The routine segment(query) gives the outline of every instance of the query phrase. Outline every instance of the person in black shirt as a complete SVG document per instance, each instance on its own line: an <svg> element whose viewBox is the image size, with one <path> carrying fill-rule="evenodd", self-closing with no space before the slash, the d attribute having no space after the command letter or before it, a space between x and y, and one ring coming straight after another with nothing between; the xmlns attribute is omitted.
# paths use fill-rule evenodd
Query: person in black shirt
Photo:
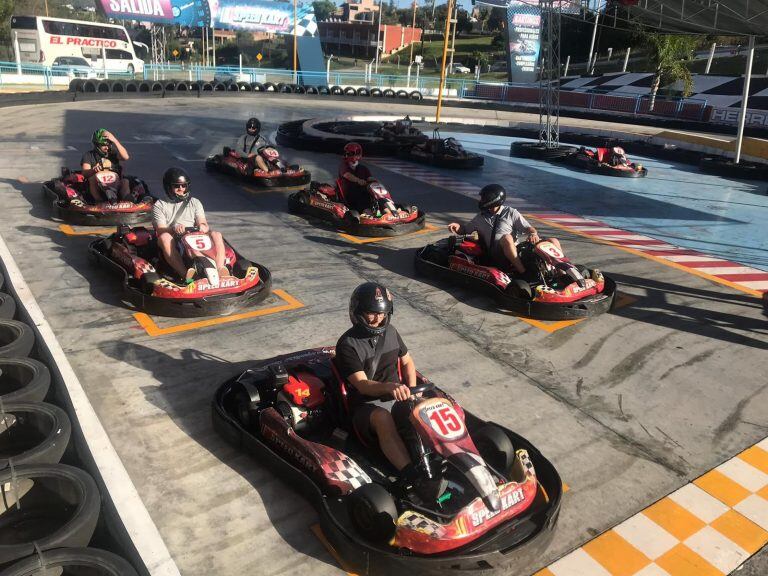
<svg viewBox="0 0 768 576"><path fill-rule="evenodd" d="M342 378L349 383L348 395L353 427L365 442L371 444L377 443L386 457L399 472L411 465L411 459L395 422L407 417L408 405L404 401L410 397L410 388L417 385L415 364L399 334L390 321L393 311L392 296L382 284L369 282L361 285L354 291L350 300L349 313L353 326L340 337L336 347L335 364ZM385 396L394 398L394 402L381 400Z"/></svg>
<svg viewBox="0 0 768 576"><path fill-rule="evenodd" d="M344 157L339 167L338 173L341 190L346 202L349 207L362 213L373 208L373 203L368 188L369 183L375 181L368 167L360 163L362 156L362 148L357 142L351 142L346 144L343 151Z"/></svg>
<svg viewBox="0 0 768 576"><path fill-rule="evenodd" d="M105 201L99 189L96 176L100 172L110 170L116 172L121 175L122 170L119 162L129 160L129 154L116 137L110 132L104 129L98 129L93 133L92 138L93 149L85 153L81 159L81 168L83 176L88 182L90 194L96 204ZM119 193L121 199L128 199L131 194L128 179L121 178Z"/></svg>

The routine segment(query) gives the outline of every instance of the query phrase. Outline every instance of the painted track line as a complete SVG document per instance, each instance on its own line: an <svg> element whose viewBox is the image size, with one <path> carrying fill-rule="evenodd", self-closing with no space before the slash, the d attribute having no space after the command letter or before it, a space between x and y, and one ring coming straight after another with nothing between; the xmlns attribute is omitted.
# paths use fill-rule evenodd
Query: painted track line
<svg viewBox="0 0 768 576"><path fill-rule="evenodd" d="M548 225L581 235L602 242L724 285L737 290L759 297L768 290L768 272L678 246L634 232L618 229L599 221L552 210L520 198L508 198L507 203L517 208L526 215ZM474 197L480 188L427 168L390 158L375 158L371 161L384 168L426 183Z"/></svg>
<svg viewBox="0 0 768 576"><path fill-rule="evenodd" d="M108 494L140 558L150 576L180 576L179 571L123 464L113 446L82 386L36 300L24 279L4 239L0 235L0 260L5 266L8 290L12 290L29 316L31 322L49 350L51 358L51 372L60 374L64 390L59 389L75 416L75 426L79 428L103 483L103 487Z"/></svg>
<svg viewBox="0 0 768 576"><path fill-rule="evenodd" d="M706 473L538 572L534 576L721 576L732 572L768 543L768 437Z"/></svg>

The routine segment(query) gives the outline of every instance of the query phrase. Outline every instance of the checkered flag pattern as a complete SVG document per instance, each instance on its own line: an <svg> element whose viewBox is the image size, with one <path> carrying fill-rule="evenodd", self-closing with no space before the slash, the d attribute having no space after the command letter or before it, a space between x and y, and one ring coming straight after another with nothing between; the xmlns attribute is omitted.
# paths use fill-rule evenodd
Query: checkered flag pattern
<svg viewBox="0 0 768 576"><path fill-rule="evenodd" d="M443 529L442 525L429 519L418 513L414 512L410 512L402 515L398 520L399 525L435 538L439 537L442 533Z"/></svg>
<svg viewBox="0 0 768 576"><path fill-rule="evenodd" d="M323 471L327 477L347 484L354 490L365 484L372 482L371 478L352 460L340 452L335 452L330 459L324 459L323 464Z"/></svg>
<svg viewBox="0 0 768 576"><path fill-rule="evenodd" d="M302 8L298 11L297 16L296 34L299 36L308 36L312 37L317 35L318 31L318 28L314 10L311 6ZM294 31L292 28L289 33L290 35L294 35Z"/></svg>

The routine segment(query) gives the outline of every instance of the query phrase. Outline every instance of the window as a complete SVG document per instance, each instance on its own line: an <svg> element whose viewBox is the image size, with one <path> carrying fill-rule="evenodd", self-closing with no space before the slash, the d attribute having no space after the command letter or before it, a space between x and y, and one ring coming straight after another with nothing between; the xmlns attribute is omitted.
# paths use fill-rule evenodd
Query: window
<svg viewBox="0 0 768 576"><path fill-rule="evenodd" d="M13 16L11 20L11 29L22 29L37 30L37 24L36 17L32 16Z"/></svg>

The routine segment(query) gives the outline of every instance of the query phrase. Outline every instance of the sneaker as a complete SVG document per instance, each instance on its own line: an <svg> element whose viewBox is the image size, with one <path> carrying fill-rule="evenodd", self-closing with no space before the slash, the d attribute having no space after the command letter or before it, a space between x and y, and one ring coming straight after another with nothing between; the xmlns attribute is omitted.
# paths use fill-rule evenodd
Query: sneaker
<svg viewBox="0 0 768 576"><path fill-rule="evenodd" d="M195 268L191 267L187 269L184 280L185 284L189 285L190 284L194 283L194 277L196 273L196 272Z"/></svg>

